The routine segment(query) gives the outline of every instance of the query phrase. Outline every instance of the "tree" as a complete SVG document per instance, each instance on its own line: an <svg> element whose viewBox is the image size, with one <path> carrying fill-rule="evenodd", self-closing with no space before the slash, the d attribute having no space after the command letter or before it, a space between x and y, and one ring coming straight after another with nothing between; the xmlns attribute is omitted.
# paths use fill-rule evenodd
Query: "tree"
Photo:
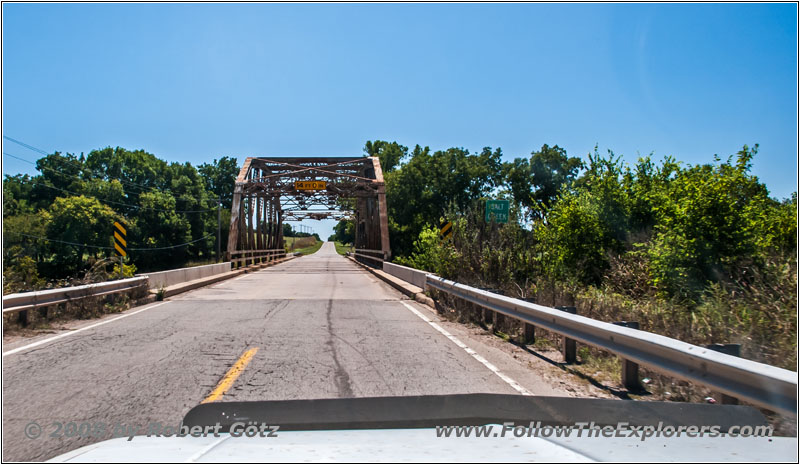
<svg viewBox="0 0 800 465"><path fill-rule="evenodd" d="M211 164L205 163L198 166L198 170L204 181L206 189L212 194L213 198L217 198L222 200L223 208L230 210L232 203L234 185L240 169L236 158L224 156L217 160L216 158Z"/></svg>
<svg viewBox="0 0 800 465"><path fill-rule="evenodd" d="M170 193L158 191L142 193L139 198L141 207L134 222L129 225L129 243L135 244L137 248L147 248L158 249L151 251L143 250L135 252L137 268L164 269L176 266L186 261L186 246L174 247L192 240L191 224L185 217L175 211L176 207L176 200ZM166 249L162 247L171 247Z"/></svg>
<svg viewBox="0 0 800 465"><path fill-rule="evenodd" d="M187 259L205 257L210 257L215 247L215 240L211 237L201 241L206 236L216 235L217 227L216 201L208 196L204 181L198 172L190 163L171 163L165 173L164 177L170 193L175 200L174 210L182 211L181 215L188 224L192 243L183 251Z"/></svg>
<svg viewBox="0 0 800 465"><path fill-rule="evenodd" d="M530 214L535 218L543 218L564 188L570 185L583 165L581 159L577 157L568 157L566 150L561 148L557 145L551 147L546 144L538 151L532 152L530 160L518 158L512 162L504 164L504 176L516 203L528 209Z"/></svg>
<svg viewBox="0 0 800 465"><path fill-rule="evenodd" d="M725 163L692 166L679 172L669 184L667 195L669 200L658 208L653 246L649 249L654 283L660 289L671 295L675 294L694 300L709 283L724 280L731 270L739 265L758 262L766 251L779 243L786 244L786 239L770 240L789 236L774 229L772 225L783 224L772 219L780 217L780 202L770 199L765 185L749 172L751 161L757 152L757 145L752 149L745 146L737 154L735 163L730 159ZM796 216L792 226L785 222L790 234L796 234Z"/></svg>
<svg viewBox="0 0 800 465"><path fill-rule="evenodd" d="M136 199L141 192L151 189L158 189L163 190L168 187L164 175L167 171L167 163L151 154L141 150L130 151L120 147L112 148L108 147L103 149L91 151L86 158L85 165L95 176L99 173L105 175L106 179L119 179L124 185L129 198Z"/></svg>
<svg viewBox="0 0 800 465"><path fill-rule="evenodd" d="M31 176L19 174L14 176L6 175L3 183L3 218L26 213L33 213L36 209L32 197L32 189Z"/></svg>
<svg viewBox="0 0 800 465"><path fill-rule="evenodd" d="M354 229L354 225L353 221L345 220L341 220L335 225L334 229L333 240L334 240L343 244L353 244L355 238Z"/></svg>
<svg viewBox="0 0 800 465"><path fill-rule="evenodd" d="M74 154L61 155L59 151L36 160L36 167L41 173L40 182L67 190L77 191L82 188L82 182L84 167L84 160L77 158Z"/></svg>
<svg viewBox="0 0 800 465"><path fill-rule="evenodd" d="M383 173L389 173L399 166L402 161L408 154L408 148L404 146L400 145L396 142L388 142L380 140L372 142L367 140L364 150L365 154L370 157L378 157L380 162Z"/></svg>
<svg viewBox="0 0 800 465"><path fill-rule="evenodd" d="M414 241L427 224L437 224L448 209L461 213L471 206L473 202L490 194L502 182L501 161L502 153L500 149L484 148L480 153L472 153L462 148L452 148L431 153L429 148L423 148L418 145L413 150L409 161L386 176L387 201L390 233L392 240L393 253L397 255L406 255L412 252Z"/></svg>
<svg viewBox="0 0 800 465"><path fill-rule="evenodd" d="M47 237L54 240L72 243L68 244L55 242L51 243L51 250L54 256L54 263L62 275L73 274L82 269L85 254L99 255L112 253L91 246L111 247L113 222L120 217L114 210L95 199L83 196L57 197L52 206L47 210L42 212L43 221L46 225Z"/></svg>

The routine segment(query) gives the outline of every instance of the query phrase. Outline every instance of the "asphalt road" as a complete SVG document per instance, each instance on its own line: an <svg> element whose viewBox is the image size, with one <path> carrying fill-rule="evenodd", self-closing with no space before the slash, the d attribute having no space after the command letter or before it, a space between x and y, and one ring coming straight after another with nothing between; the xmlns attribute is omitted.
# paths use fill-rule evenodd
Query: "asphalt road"
<svg viewBox="0 0 800 465"><path fill-rule="evenodd" d="M331 243L326 243L317 253L178 296L166 302L131 309L120 320L116 314L101 320L109 323L85 329L99 320L88 321L57 340L9 354L11 350L54 337L47 335L3 345L3 458L7 461L44 460L79 447L111 437L112 428L133 427L142 435L152 423L177 426L187 411L210 396L232 366L249 350L252 356L218 401L292 399L468 393L528 393L543 395L565 395L500 352L476 346L477 358L451 339L461 337L454 333L450 338L419 316L437 320L431 311L405 297L337 253ZM41 436L31 440L25 434L37 435L33 421L41 427Z"/></svg>

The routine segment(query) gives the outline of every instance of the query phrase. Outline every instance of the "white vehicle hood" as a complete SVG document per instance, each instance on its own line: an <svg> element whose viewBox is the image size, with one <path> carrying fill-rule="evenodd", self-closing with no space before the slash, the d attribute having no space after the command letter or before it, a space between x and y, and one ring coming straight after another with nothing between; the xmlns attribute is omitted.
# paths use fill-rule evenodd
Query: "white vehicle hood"
<svg viewBox="0 0 800 465"><path fill-rule="evenodd" d="M387 429L279 432L277 437L234 437L226 433L213 437L156 437L136 436L130 441L126 438L113 439L90 445L53 458L50 462L302 462L578 462L604 461L629 462L662 462L669 461L798 462L798 438L735 437L697 438L682 437L666 439L652 438L642 441L637 438L547 438L533 437L439 438L433 428L414 429Z"/></svg>

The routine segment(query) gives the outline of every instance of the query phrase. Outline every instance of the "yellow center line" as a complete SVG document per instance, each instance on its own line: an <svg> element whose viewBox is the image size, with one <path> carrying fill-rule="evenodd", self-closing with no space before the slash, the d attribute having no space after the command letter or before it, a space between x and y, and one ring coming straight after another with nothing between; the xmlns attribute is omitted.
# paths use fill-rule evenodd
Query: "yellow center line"
<svg viewBox="0 0 800 465"><path fill-rule="evenodd" d="M228 371L208 397L200 403L208 403L213 402L222 397L225 393L233 384L246 367L252 358L258 350L257 346L245 352Z"/></svg>

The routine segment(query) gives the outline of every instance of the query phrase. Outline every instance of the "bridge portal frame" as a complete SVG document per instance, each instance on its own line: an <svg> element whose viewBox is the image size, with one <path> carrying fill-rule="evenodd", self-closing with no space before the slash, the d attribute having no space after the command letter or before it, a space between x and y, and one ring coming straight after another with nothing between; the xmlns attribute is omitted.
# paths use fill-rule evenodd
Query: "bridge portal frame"
<svg viewBox="0 0 800 465"><path fill-rule="evenodd" d="M355 258L376 265L391 257L384 180L379 160L375 157L354 158L350 157L248 157L244 162L235 182L226 257L229 261L246 265L263 262L283 253L283 222L307 219L355 219ZM295 189L295 181L326 181L325 190L305 191Z"/></svg>

